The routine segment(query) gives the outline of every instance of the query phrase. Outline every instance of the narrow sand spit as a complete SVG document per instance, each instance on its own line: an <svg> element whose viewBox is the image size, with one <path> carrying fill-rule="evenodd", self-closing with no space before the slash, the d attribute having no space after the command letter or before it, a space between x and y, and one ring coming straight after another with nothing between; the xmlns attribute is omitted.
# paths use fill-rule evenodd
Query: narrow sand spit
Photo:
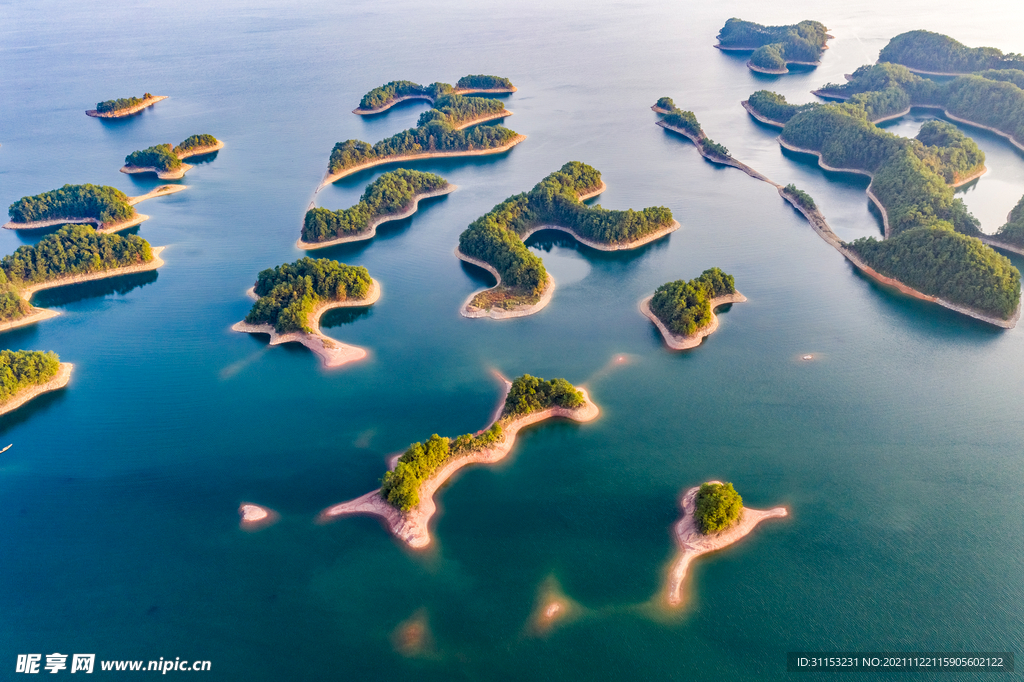
<svg viewBox="0 0 1024 682"><path fill-rule="evenodd" d="M585 390L577 388L584 394L585 404L575 409L552 407L514 420L503 427L503 440L492 447L450 460L442 466L428 479L422 483L419 492L420 503L408 512L401 512L382 498L378 489L353 500L327 508L318 516L318 521L325 522L347 515L370 515L382 518L393 534L412 548L424 548L431 543L429 528L430 519L437 510L433 497L439 487L461 468L476 463L494 463L506 457L514 445L518 432L527 426L555 417L563 417L579 422L592 421L600 412Z"/></svg>
<svg viewBox="0 0 1024 682"><path fill-rule="evenodd" d="M703 339L716 331L720 323L714 312L716 308L729 303L746 302L747 298L737 291L731 294L727 294L711 299L711 319L710 323L688 336L680 336L673 333L665 325L653 312L649 304L654 295L644 298L639 305L641 313L655 323L662 335L666 344L674 350L684 350L694 348L700 345Z"/></svg>
<svg viewBox="0 0 1024 682"><path fill-rule="evenodd" d="M405 219L418 211L419 202L424 199L445 195L455 191L457 186L450 183L444 188L431 192L426 192L414 195L410 204L396 213L381 215L371 220L366 229L361 232L321 242L307 242L300 238L295 245L300 249L311 250L329 247L340 244L371 239L376 235L376 228L383 223Z"/></svg>
<svg viewBox="0 0 1024 682"><path fill-rule="evenodd" d="M675 524L673 535L679 549L679 553L674 561L669 573L666 591L667 602L671 606L679 606L682 601L682 586L690 563L699 556L727 547L749 534L760 522L770 518L788 516L787 508L779 507L764 511L751 509L744 507L739 519L734 526L714 535L704 535L697 529L694 517L695 499L700 486L687 490L682 499L683 517ZM711 484L721 484L721 481L707 481Z"/></svg>
<svg viewBox="0 0 1024 682"><path fill-rule="evenodd" d="M31 386L23 388L0 405L0 415L12 412L42 394L61 389L69 383L74 365L61 362L56 375L44 384Z"/></svg>
<svg viewBox="0 0 1024 682"><path fill-rule="evenodd" d="M371 305L379 299L381 291L379 283L372 279L372 285L367 297L360 299L325 302L317 306L311 313L308 321L310 327L317 330L313 333L301 332L292 332L280 335L271 324L252 324L241 321L230 327L236 332L269 334L271 346L289 342L297 342L307 347L320 357L325 368L333 368L365 358L368 353L362 348L341 343L321 333L319 329L319 321L324 312L331 309L346 307L361 307ZM249 289L246 294L254 298L253 289Z"/></svg>
<svg viewBox="0 0 1024 682"><path fill-rule="evenodd" d="M276 523L280 517L278 513L268 508L250 503L242 503L238 510L240 518L239 525L242 530L250 531L255 531L260 530Z"/></svg>
<svg viewBox="0 0 1024 682"><path fill-rule="evenodd" d="M118 110L111 112L101 113L96 110L86 110L86 114L91 117L102 118L120 118L132 115L160 101L168 98L168 96L155 96L145 99L138 105L126 109Z"/></svg>

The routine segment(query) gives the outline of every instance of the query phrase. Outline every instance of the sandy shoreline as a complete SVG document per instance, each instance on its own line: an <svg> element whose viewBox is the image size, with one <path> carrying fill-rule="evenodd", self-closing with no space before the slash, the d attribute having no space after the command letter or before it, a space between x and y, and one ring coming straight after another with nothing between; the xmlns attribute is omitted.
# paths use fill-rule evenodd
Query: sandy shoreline
<svg viewBox="0 0 1024 682"><path fill-rule="evenodd" d="M95 218L58 218L46 220L26 222L10 221L1 226L5 229L20 230L33 230L68 224L92 224L97 226L97 231L103 233L111 233L123 230L137 225L149 219L148 215L141 214L136 212L133 216L123 221L112 223L103 223ZM189 187L185 185L166 185L157 188L145 194L134 197L128 197L128 204L133 206L151 198L167 195L183 191Z"/></svg>
<svg viewBox="0 0 1024 682"><path fill-rule="evenodd" d="M747 301L747 298L738 291L733 293L715 297L710 300L711 310L711 320L709 324L699 329L689 336L680 336L675 334L654 314L649 305L653 295L640 300L639 306L641 313L653 322L661 333L666 344L673 350L683 350L695 348L701 344L703 339L718 330L719 320L714 311L718 307L727 304Z"/></svg>
<svg viewBox="0 0 1024 682"><path fill-rule="evenodd" d="M768 118L759 113L750 105L749 100L741 100L741 105L747 112L747 113L760 122L773 127L780 128L784 128L785 123Z"/></svg>
<svg viewBox="0 0 1024 682"><path fill-rule="evenodd" d="M144 100L139 104L130 108L121 110L116 110L112 112L101 113L96 110L86 110L86 115L98 118L120 118L132 115L160 101L168 98L168 96L154 96Z"/></svg>
<svg viewBox="0 0 1024 682"><path fill-rule="evenodd" d="M693 142L698 152L705 158L711 162L736 168L754 178L776 186L779 185L751 167L741 162L730 156L726 157L716 156L706 153L701 142L708 137L705 134L699 137L685 129L673 126L662 120L655 124L667 130L683 135Z"/></svg>
<svg viewBox="0 0 1024 682"><path fill-rule="evenodd" d="M195 166L189 164L183 163L178 169L170 171L164 171L154 167L142 167L125 165L121 167L120 172L127 174L155 173L160 180L171 180L183 178L186 172Z"/></svg>
<svg viewBox="0 0 1024 682"><path fill-rule="evenodd" d="M251 532L260 530L274 524L279 520L280 516L277 512L266 507L250 503L243 502L239 507L238 511L240 518L239 523L239 527L243 530Z"/></svg>
<svg viewBox="0 0 1024 682"><path fill-rule="evenodd" d="M531 228L520 237L524 242L534 233L544 230L551 230L563 232L571 235L580 243L600 251L608 251L631 250L657 240L679 229L682 225L674 219L671 224L665 226L654 232L634 241L614 244L603 244L599 242L595 242L579 235L569 228L557 225L543 224Z"/></svg>
<svg viewBox="0 0 1024 682"><path fill-rule="evenodd" d="M1024 246L1015 245L1001 240L995 235L983 235L978 238L984 243L994 248L998 248L1018 254L1024 255Z"/></svg>
<svg viewBox="0 0 1024 682"><path fill-rule="evenodd" d="M745 66L751 70L760 73L772 75L784 75L790 73L787 67L791 64L817 67L821 64L820 60L814 62L810 62L794 60L786 60L782 69L769 69L752 64L750 60L746 60ZM724 46L719 43L714 45L715 48L725 52L754 52L762 46L752 47L746 47ZM827 45L821 48L825 50L829 49Z"/></svg>
<svg viewBox="0 0 1024 682"><path fill-rule="evenodd" d="M394 156L377 159L331 174L326 174L314 193L314 195L325 187L342 178L365 169L385 164L421 160L419 159L488 155L505 152L528 138L524 135L518 135L508 143L502 146L484 149L477 149L454 152L431 152Z"/></svg>
<svg viewBox="0 0 1024 682"><path fill-rule="evenodd" d="M378 108L374 109L363 109L359 107L351 111L352 113L363 116L373 115L385 112L395 105L403 101L420 99L428 101L434 104L435 98L425 95L411 95L394 98ZM516 92L517 88L513 86L511 89L501 88L493 88L489 89L477 88L455 88L453 94L463 95L472 94L510 94Z"/></svg>
<svg viewBox="0 0 1024 682"><path fill-rule="evenodd" d="M767 519L788 516L788 511L783 506L764 511L744 507L740 517L735 525L719 533L711 535L704 535L697 529L694 517L696 495L700 486L687 490L681 501L684 516L674 525L673 536L679 550L669 572L666 590L666 598L669 606L679 606L682 601L682 587L690 563L699 556L727 547L749 534L758 524ZM712 484L720 484L720 481L707 481Z"/></svg>
<svg viewBox="0 0 1024 682"><path fill-rule="evenodd" d="M146 263L121 267L95 272L68 276L30 285L20 289L19 293L24 300L29 301L35 292L90 281L105 279L130 274L149 271L162 267L165 263L160 257L161 252L167 247L160 247L152 247L152 260Z"/></svg>
<svg viewBox="0 0 1024 682"><path fill-rule="evenodd" d="M428 546L431 541L429 523L436 510L435 493L450 477L463 467L477 463L495 463L505 458L514 445L518 432L528 426L555 417L567 418L579 422L587 422L597 418L599 410L584 389L578 389L584 394L585 404L579 408L572 409L553 407L513 420L503 428L503 439L492 447L449 460L421 484L419 491L420 503L408 512L404 513L392 506L382 498L378 489L353 500L330 507L320 513L317 521L326 522L346 515L370 515L382 518L395 536L413 548L419 549Z"/></svg>
<svg viewBox="0 0 1024 682"><path fill-rule="evenodd" d="M373 279L371 288L366 297L362 299L324 302L317 306L311 313L308 320L308 325L316 331L312 333L299 331L279 334L270 323L252 324L241 321L230 327L234 332L268 334L271 346L289 342L297 342L308 348L321 359L325 368L335 368L364 358L368 355L365 349L355 346L344 344L323 334L319 327L319 320L327 310L345 307L360 307L372 305L379 299L381 292L380 283ZM252 288L246 292L251 298L255 296Z"/></svg>
<svg viewBox="0 0 1024 682"><path fill-rule="evenodd" d="M61 315L59 311L49 309L33 307L31 312L26 316L13 320L0 323L0 333L32 324Z"/></svg>
<svg viewBox="0 0 1024 682"><path fill-rule="evenodd" d="M482 292L497 288L501 283L501 276L494 267L484 261L466 255L456 246L455 255L459 259L487 270L497 279L495 286L472 292L460 309L460 313L463 317L474 318L509 319L528 316L537 312L545 307L551 299L555 289L555 280L551 274L547 273L548 281L537 302L528 306L509 309L494 308L486 310L471 306L471 302Z"/></svg>
<svg viewBox="0 0 1024 682"><path fill-rule="evenodd" d="M221 149L225 146L223 141L218 140L216 144L193 148L182 154L177 155L180 161L188 158L212 153Z"/></svg>
<svg viewBox="0 0 1024 682"><path fill-rule="evenodd" d="M387 214L376 217L368 223L367 229L361 232L321 242L307 242L300 238L296 243L297 248L305 250L314 250L340 244L371 239L376 235L376 228L383 223L400 220L411 216L418 211L418 205L421 200L445 195L455 191L457 186L450 183L444 188L431 192L426 192L414 195L410 204L397 213Z"/></svg>
<svg viewBox="0 0 1024 682"><path fill-rule="evenodd" d="M42 394L63 388L69 383L74 364L61 362L56 375L44 384L25 387L12 396L6 401L0 405L0 415L12 412Z"/></svg>

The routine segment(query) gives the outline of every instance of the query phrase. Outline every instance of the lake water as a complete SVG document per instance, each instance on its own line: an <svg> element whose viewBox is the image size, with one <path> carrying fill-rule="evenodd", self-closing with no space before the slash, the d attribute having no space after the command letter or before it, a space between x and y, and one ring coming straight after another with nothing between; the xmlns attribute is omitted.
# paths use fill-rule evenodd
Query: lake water
<svg viewBox="0 0 1024 682"><path fill-rule="evenodd" d="M831 173L779 150L775 131L753 122L738 103L761 87L811 102L810 90L872 61L891 36L917 27L948 33L967 43L1024 53L1020 9L995 1L942 6L932 2L788 3L578 3L98 3L0 3L0 205L68 183L110 184L136 195L163 183L117 172L126 153L208 131L227 146L184 178L188 191L146 202L138 234L166 250L160 271L40 294L35 302L60 309L60 317L0 336L4 348L54 350L77 367L70 386L0 420L0 507L0 669L6 679L18 653L95 653L99 659L206 659L216 680L354 679L481 680L782 680L788 651L1018 651L1024 649L1024 360L1024 330L1004 331L886 290L863 277L766 184L702 160L689 141L657 127L649 105L664 94L696 113L707 133L766 176L810 191L841 238L881 234L859 177ZM326 334L369 350L369 360L329 372L305 348L229 331L251 306L244 293L261 269L295 260L302 217L337 140L377 140L411 126L428 104L409 103L369 120L350 114L364 92L391 79L452 82L469 72L504 75L517 85L506 124L530 139L499 157L421 161L409 167L441 174L460 188L365 242L314 253L369 268L384 293L370 310L325 315ZM601 169L609 189L596 201L613 209L668 205L683 227L665 239L629 253L597 253L549 231L529 240L559 284L542 313L511 321L467 320L457 310L469 294L492 280L452 256L461 231L473 220L572 159ZM500 466L467 469L442 492L430 550L409 552L370 517L315 525L319 510L375 488L387 456L433 433L456 435L485 426L500 394L491 371L565 378L587 387L603 415L590 424L548 423L528 430ZM788 506L790 518L767 522L741 544L697 561L678 612L653 607L674 548L670 533L682 491L712 477L733 482L749 507ZM731 273L748 300L722 314L720 330L693 352L670 353L636 303L665 281L694 277L713 265ZM773 24L818 18L836 35L819 68L782 77L761 77L710 46L730 15ZM1024 156L996 136L969 130L988 155L989 173L961 193L989 233L1024 194ZM98 100L146 92L171 96L130 121L109 122L85 117ZM573 619L540 637L528 625L538 598L553 589L574 602ZM319 193L318 204L333 209L352 205L380 168L350 176ZM282 514L279 524L253 534L237 528L241 502L264 504ZM429 636L420 652L403 651L398 632L408 622L424 623ZM0 254L40 238L2 231ZM926 116L917 112L889 129L912 136Z"/></svg>

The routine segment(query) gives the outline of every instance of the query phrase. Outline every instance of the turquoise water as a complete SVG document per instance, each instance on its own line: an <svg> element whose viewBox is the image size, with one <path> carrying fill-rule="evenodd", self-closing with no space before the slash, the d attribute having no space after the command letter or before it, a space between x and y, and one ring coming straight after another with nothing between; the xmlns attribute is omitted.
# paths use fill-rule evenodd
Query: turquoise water
<svg viewBox="0 0 1024 682"><path fill-rule="evenodd" d="M858 177L825 173L804 158L790 157L737 104L758 88L776 89L796 102L813 100L808 91L870 62L892 34L923 27L1021 53L1020 10L985 1L935 17L934 3L789 4L775 12L748 0L723 7L601 2L584 4L278 3L2 3L0 78L5 104L0 131L0 205L71 182L110 184L137 195L163 182L117 172L127 152L206 131L227 142L223 151L185 176L188 191L144 203L138 235L167 248L160 271L39 294L62 316L0 337L5 348L52 349L77 366L71 384L0 420L0 439L15 446L0 456L0 671L20 653L93 652L101 659L207 659L210 679L609 679L784 679L787 650L1021 651L1024 640L1024 428L1018 414L1024 385L1024 332L1003 331L885 290L860 275L766 184L705 162L687 140L658 128L649 106L663 94L696 113L708 134L771 179L808 190L843 239L881 232ZM229 331L251 305L244 294L259 270L296 259L301 218L336 140L377 140L412 125L426 103L410 103L368 120L349 114L365 90L394 78L453 81L468 72L506 75L517 85L506 124L530 138L504 156L416 162L460 187L368 241L316 253L369 268L384 294L370 310L325 315L328 335L369 349L368 361L329 372L306 349ZM570 160L589 162L604 173L606 208L669 206L683 227L667 238L630 253L596 253L549 231L530 239L559 284L551 304L535 317L501 322L460 318L460 303L491 279L451 254L465 225ZM507 462L466 471L442 491L431 550L410 553L369 517L314 525L319 510L375 488L385 457L435 432L456 435L485 425L500 393L490 371L566 378L587 387L603 414L591 424L549 423L525 432ZM698 562L690 575L685 608L671 615L651 606L674 550L670 532L682 490L712 477L732 481L750 507L789 506L790 518L767 523L742 543ZM728 271L749 300L723 313L721 329L694 352L669 353L635 303L667 280L693 277L712 265ZM783 77L760 77L710 45L730 15L776 23L816 17L836 36L820 68ZM996 136L969 131L988 154L990 172L962 194L987 231L995 231L1024 191L1024 157ZM528 626L535 602L553 584L577 604L574 620L540 637ZM171 97L128 121L104 122L82 114L99 100L145 91ZM321 192L317 203L332 209L352 205L380 168L348 177ZM243 500L276 509L281 522L256 534L238 530L236 509ZM432 641L418 656L399 653L394 632L409 618L426 619ZM0 254L40 238L2 231ZM925 117L916 114L891 128L911 136Z"/></svg>

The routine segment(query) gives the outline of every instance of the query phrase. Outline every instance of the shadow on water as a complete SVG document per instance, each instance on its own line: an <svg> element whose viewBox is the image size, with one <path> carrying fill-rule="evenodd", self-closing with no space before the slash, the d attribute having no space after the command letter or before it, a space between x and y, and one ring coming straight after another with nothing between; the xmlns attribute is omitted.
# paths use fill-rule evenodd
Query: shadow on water
<svg viewBox="0 0 1024 682"><path fill-rule="evenodd" d="M496 285L497 281L495 277L488 271L481 267L459 259L460 264L463 271L473 282L481 286L488 287L492 287Z"/></svg>
<svg viewBox="0 0 1024 682"><path fill-rule="evenodd" d="M858 187L866 191L871 181L869 177L860 173L843 170L828 170L820 166L817 156L809 153L795 152L780 146L783 156L792 162L809 168L813 168L822 172L829 181L847 185L853 187Z"/></svg>
<svg viewBox="0 0 1024 682"><path fill-rule="evenodd" d="M158 272L153 270L144 272L128 274L101 280L79 283L41 291L32 297L32 304L39 307L58 307L83 300L115 294L124 295L137 288L143 287L156 281L158 277Z"/></svg>
<svg viewBox="0 0 1024 682"><path fill-rule="evenodd" d="M75 384L73 375L70 384L66 387L55 391L51 391L38 396L12 412L0 416L0 433L14 428L28 421L38 414L58 405L67 399L67 391ZM0 465L2 465L4 455L0 455ZM5 447L8 443L2 443L0 447Z"/></svg>
<svg viewBox="0 0 1024 682"><path fill-rule="evenodd" d="M602 263L629 264L645 257L650 253L667 248L671 238L671 234L633 249L610 251L599 250L582 244L569 234L558 230L540 230L532 234L524 243L529 248L536 248L549 253L555 247L570 249L577 251L592 263Z"/></svg>
<svg viewBox="0 0 1024 682"><path fill-rule="evenodd" d="M69 224L61 224L43 228L27 230L14 230L19 241L24 245L35 245L43 238L53 234ZM86 225L94 225L91 223L82 223ZM74 226L79 224L70 224Z"/></svg>
<svg viewBox="0 0 1024 682"><path fill-rule="evenodd" d="M320 325L322 329L344 326L352 324L361 319L366 318L373 314L373 306L365 306L367 307L337 308L326 311L322 316L320 320Z"/></svg>
<svg viewBox="0 0 1024 682"><path fill-rule="evenodd" d="M367 168L335 181L332 185L341 188L350 188L360 184L370 184L366 177L371 174L382 174L400 167L408 167L415 166L416 170L431 172L444 176L448 172L454 169L475 168L481 168L501 162L506 159L518 149L520 144L509 149L489 155L442 157L413 159L402 161L396 161Z"/></svg>
<svg viewBox="0 0 1024 682"><path fill-rule="evenodd" d="M382 119L392 112L397 113L401 112L405 110L420 108L425 111L431 107L430 101L426 99L408 99L397 103L384 111L372 114L359 115L360 119L366 122L376 122Z"/></svg>
<svg viewBox="0 0 1024 682"><path fill-rule="evenodd" d="M186 158L187 163L194 166L196 165L207 164L216 160L220 150L214 150L214 151Z"/></svg>

